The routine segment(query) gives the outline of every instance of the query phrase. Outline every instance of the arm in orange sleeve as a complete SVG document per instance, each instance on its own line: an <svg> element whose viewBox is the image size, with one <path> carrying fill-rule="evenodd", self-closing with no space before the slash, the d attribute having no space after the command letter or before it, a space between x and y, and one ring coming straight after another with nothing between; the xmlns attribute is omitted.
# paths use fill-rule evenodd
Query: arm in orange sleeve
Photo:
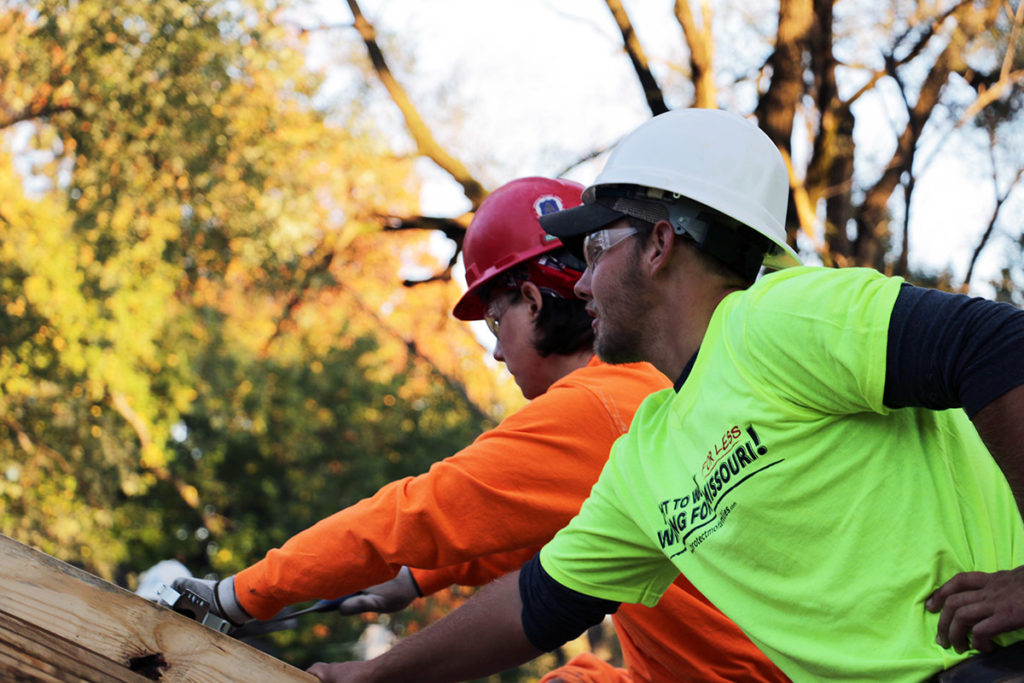
<svg viewBox="0 0 1024 683"><path fill-rule="evenodd" d="M626 426L644 393L628 406L615 405L606 392L597 392L569 381L573 373L457 454L435 464L423 475L396 481L382 488L378 493L315 524L234 577L234 591L242 607L254 618L267 619L285 606L314 598L334 598L392 578L402 566L434 568L460 564L477 557L542 544L575 514L597 478L613 441L624 431L622 411ZM647 380L646 391L662 388Z"/></svg>
<svg viewBox="0 0 1024 683"><path fill-rule="evenodd" d="M505 574L518 569L538 552L541 546L533 546L525 548L481 557L462 564L436 569L410 569L422 596L426 596L453 585L468 586L482 586Z"/></svg>

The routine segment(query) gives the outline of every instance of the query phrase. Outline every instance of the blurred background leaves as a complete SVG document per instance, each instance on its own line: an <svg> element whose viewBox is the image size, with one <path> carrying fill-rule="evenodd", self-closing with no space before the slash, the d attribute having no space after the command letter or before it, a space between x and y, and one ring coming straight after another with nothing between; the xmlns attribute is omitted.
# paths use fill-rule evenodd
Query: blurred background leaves
<svg viewBox="0 0 1024 683"><path fill-rule="evenodd" d="M0 14L0 125L6 143L0 163L0 532L132 588L140 571L168 556L180 559L196 574L226 575L251 563L299 529L464 446L518 400L516 390L480 363L485 351L467 328L448 314L460 291L451 280L402 289L403 272L442 266L423 232L381 233L380 214L415 214L419 187L409 160L392 156L373 130L372 118L353 105L347 119L330 125L312 103L320 79L304 66L302 34L279 26L263 2L87 1L6 3ZM317 639L310 624L283 654L301 661L300 640Z"/></svg>

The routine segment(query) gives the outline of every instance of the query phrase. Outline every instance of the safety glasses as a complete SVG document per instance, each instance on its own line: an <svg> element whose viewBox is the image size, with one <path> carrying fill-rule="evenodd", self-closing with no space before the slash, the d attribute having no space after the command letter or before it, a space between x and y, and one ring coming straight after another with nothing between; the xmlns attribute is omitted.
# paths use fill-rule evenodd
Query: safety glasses
<svg viewBox="0 0 1024 683"><path fill-rule="evenodd" d="M484 316L484 320L488 328L495 337L498 337L500 324L500 319L501 318L489 315Z"/></svg>
<svg viewBox="0 0 1024 683"><path fill-rule="evenodd" d="M498 337L501 322L501 318L508 310L518 297L517 293L518 289L510 289L492 297L487 309L484 320L488 328L495 337Z"/></svg>
<svg viewBox="0 0 1024 683"><path fill-rule="evenodd" d="M611 249L630 237L638 233L636 228L629 226L621 226L623 227L607 228L589 234L585 237L583 245L584 256L588 268L594 268L599 257L605 252Z"/></svg>

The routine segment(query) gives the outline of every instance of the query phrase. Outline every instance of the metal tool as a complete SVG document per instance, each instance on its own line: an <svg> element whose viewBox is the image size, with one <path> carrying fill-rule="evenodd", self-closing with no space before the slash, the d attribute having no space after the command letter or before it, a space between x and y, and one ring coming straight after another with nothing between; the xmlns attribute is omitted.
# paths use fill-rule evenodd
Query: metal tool
<svg viewBox="0 0 1024 683"><path fill-rule="evenodd" d="M291 612L283 612L273 617L266 621L271 621L289 618L311 613L322 612L328 612L337 610L341 603L350 598L360 594L357 591L338 598L327 600L320 600L311 606L306 608Z"/></svg>
<svg viewBox="0 0 1024 683"><path fill-rule="evenodd" d="M222 633L227 633L232 626L230 622L211 612L211 605L204 599L187 589L179 592L165 584L160 584L155 591L158 598L158 603L168 607L178 613L193 619L204 625Z"/></svg>
<svg viewBox="0 0 1024 683"><path fill-rule="evenodd" d="M299 625L299 620L294 618L312 613L319 613L336 611L341 603L348 598L358 594L354 593L330 600L320 600L311 606L303 609L296 609L290 606L286 607L277 614L265 620L254 620L237 627L232 628L229 635L244 641L249 638L273 632L295 628Z"/></svg>

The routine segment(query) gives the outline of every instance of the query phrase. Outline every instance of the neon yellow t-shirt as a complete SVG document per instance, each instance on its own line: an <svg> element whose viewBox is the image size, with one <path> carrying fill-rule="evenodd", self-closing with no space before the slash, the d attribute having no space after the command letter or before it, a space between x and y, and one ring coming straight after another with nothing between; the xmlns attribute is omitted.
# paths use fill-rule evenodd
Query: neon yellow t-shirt
<svg viewBox="0 0 1024 683"><path fill-rule="evenodd" d="M610 459L579 515L542 550L541 562L553 579L580 592L612 600L653 605L680 570L793 680L917 681L966 657L936 645L937 617L922 606L928 595L957 572L1007 569L1024 564L1024 528L1007 483L962 410L887 409L883 404L888 322L901 281L866 269L791 268L765 277L748 290L730 295L716 309L692 369L679 393L667 389L648 398L637 412L629 432L615 443Z"/></svg>

